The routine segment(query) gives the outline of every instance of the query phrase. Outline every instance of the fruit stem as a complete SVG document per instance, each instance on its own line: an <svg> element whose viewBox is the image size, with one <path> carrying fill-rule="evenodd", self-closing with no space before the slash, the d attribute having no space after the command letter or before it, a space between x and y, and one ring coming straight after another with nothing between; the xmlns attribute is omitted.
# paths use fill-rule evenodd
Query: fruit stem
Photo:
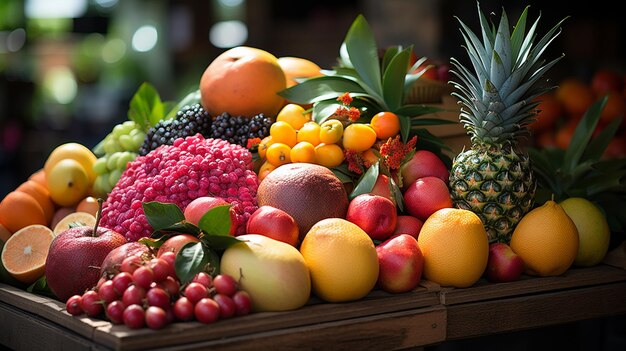
<svg viewBox="0 0 626 351"><path fill-rule="evenodd" d="M99 225L99 222L101 218L101 214L103 205L103 201L102 197L97 199L98 203L98 210L96 214L96 219L92 236L96 237L97 235L97 229Z"/></svg>

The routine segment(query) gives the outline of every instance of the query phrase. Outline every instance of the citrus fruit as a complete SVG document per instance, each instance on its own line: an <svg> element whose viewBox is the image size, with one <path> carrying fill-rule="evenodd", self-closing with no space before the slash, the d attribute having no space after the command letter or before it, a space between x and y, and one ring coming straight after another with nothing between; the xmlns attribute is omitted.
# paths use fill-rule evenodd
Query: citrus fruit
<svg viewBox="0 0 626 351"><path fill-rule="evenodd" d="M261 141L258 147L258 153L260 158L265 159L266 157L266 152L270 145L272 145L274 142L271 136L267 136Z"/></svg>
<svg viewBox="0 0 626 351"><path fill-rule="evenodd" d="M320 145L320 125L315 122L311 121L306 123L298 130L297 137L297 142L305 141L310 143L314 146Z"/></svg>
<svg viewBox="0 0 626 351"><path fill-rule="evenodd" d="M266 158L268 162L276 167L287 164L291 162L290 153L291 155L291 148L287 145L280 142L276 142L269 146L266 152Z"/></svg>
<svg viewBox="0 0 626 351"><path fill-rule="evenodd" d="M299 130L305 123L310 121L311 115L305 111L303 107L299 105L290 103L286 105L281 109L276 117L276 121L282 121L286 122L292 126L295 130Z"/></svg>
<svg viewBox="0 0 626 351"><path fill-rule="evenodd" d="M593 103L595 98L592 89L577 78L567 78L559 83L559 87L556 89L555 94L556 98L560 101L566 112L572 117L576 118L582 116Z"/></svg>
<svg viewBox="0 0 626 351"><path fill-rule="evenodd" d="M443 286L450 286L462 288L471 286L480 279L486 267L489 253L489 245L486 232L482 222L476 214L468 210L449 208L444 208L435 212L424 222L418 237L418 243L424 257L424 273L425 278Z"/></svg>
<svg viewBox="0 0 626 351"><path fill-rule="evenodd" d="M226 51L213 60L205 70L200 81L200 92L202 105L210 115L215 116L225 112L235 116L246 116L251 117L261 113L267 116L275 116L284 104L284 99L276 93L286 89L286 79L276 57L267 51L251 47L239 46Z"/></svg>
<svg viewBox="0 0 626 351"><path fill-rule="evenodd" d="M300 251L310 271L313 290L316 295L327 302L340 302L357 300L368 294L375 285L378 278L379 268L377 253L372 240L360 227L342 218L329 218L320 221L313 225L306 235L300 247Z"/></svg>
<svg viewBox="0 0 626 351"><path fill-rule="evenodd" d="M46 175L49 193L52 199L57 205L64 206L74 206L82 199L86 196L90 186L88 173L81 163L73 159L62 159L54 165Z"/></svg>
<svg viewBox="0 0 626 351"><path fill-rule="evenodd" d="M297 84L296 78L309 78L318 76L322 75L320 67L316 64L310 60L298 57L278 57L278 62L284 73L286 77L287 81L287 88Z"/></svg>
<svg viewBox="0 0 626 351"><path fill-rule="evenodd" d="M323 219L332 217L345 218L348 206L348 197L341 181L327 168L319 165L306 163L293 163L280 166L266 176L259 185L257 193L258 206L268 205L283 210L293 217L299 227L300 239L308 232L312 225Z"/></svg>
<svg viewBox="0 0 626 351"><path fill-rule="evenodd" d="M293 147L297 142L297 133L295 128L288 123L284 121L277 121L271 125L270 130L270 134L274 143L282 143L288 145L286 146Z"/></svg>
<svg viewBox="0 0 626 351"><path fill-rule="evenodd" d="M73 212L62 218L54 227L53 230L54 235L57 236L63 232L71 228L79 226L88 226L92 227L95 225L96 219L93 215L85 212Z"/></svg>
<svg viewBox="0 0 626 351"><path fill-rule="evenodd" d="M295 163L299 162L310 163L316 163L316 158L315 147L309 142L304 141L298 143L292 148L290 152L290 156L291 162Z"/></svg>
<svg viewBox="0 0 626 351"><path fill-rule="evenodd" d="M556 123L563 114L563 109L560 101L555 96L553 93L545 93L533 99L533 102L539 102L539 104L536 108L538 111L536 117L536 121L529 125L530 129L537 132L543 131L552 130Z"/></svg>
<svg viewBox="0 0 626 351"><path fill-rule="evenodd" d="M271 172L275 169L276 169L276 166L273 165L267 161L260 166L258 173L258 177L259 181L261 181Z"/></svg>
<svg viewBox="0 0 626 351"><path fill-rule="evenodd" d="M626 111L626 101L622 95L618 92L610 92L605 106L601 113L600 119L602 123L608 123L617 118L624 115Z"/></svg>
<svg viewBox="0 0 626 351"><path fill-rule="evenodd" d="M88 213L95 217L96 216L100 206L97 199L96 198L91 196L87 196L78 203L76 207L76 212L83 212Z"/></svg>
<svg viewBox="0 0 626 351"><path fill-rule="evenodd" d="M323 166L330 168L337 167L342 163L344 159L344 155L343 151L339 145L335 144L329 144L321 143L315 147L316 163Z"/></svg>
<svg viewBox="0 0 626 351"><path fill-rule="evenodd" d="M59 161L66 159L71 159L77 161L85 170L88 176L89 183L93 183L96 177L95 173L93 170L93 166L97 159L93 152L83 145L74 142L60 145L53 150L48 157L44 165L44 173L48 178L52 169Z"/></svg>
<svg viewBox="0 0 626 351"><path fill-rule="evenodd" d="M45 173L43 168L41 169L40 169L29 176L28 180L31 180L36 182L45 187L47 187L47 185Z"/></svg>
<svg viewBox="0 0 626 351"><path fill-rule="evenodd" d="M342 137L344 130L343 124L338 120L332 119L324 122L320 125L319 136L319 142L329 144L337 143Z"/></svg>
<svg viewBox="0 0 626 351"><path fill-rule="evenodd" d="M557 276L563 274L572 264L577 254L579 242L578 233L574 223L560 205L550 199L545 204L530 211L518 223L511 237L510 246L516 254L522 257L526 265L526 272L533 275L544 276Z"/></svg>
<svg viewBox="0 0 626 351"><path fill-rule="evenodd" d="M53 232L47 226L34 224L25 227L14 233L4 245L1 256L2 263L8 272L12 277L25 284L31 284L44 275L45 269L45 264L51 242L54 238Z"/></svg>
<svg viewBox="0 0 626 351"><path fill-rule="evenodd" d="M46 225L48 223L45 212L35 198L28 194L20 191L13 191L6 195L0 204L0 222L9 232L14 233L23 228L29 225L34 224Z"/></svg>
<svg viewBox="0 0 626 351"><path fill-rule="evenodd" d="M238 280L241 288L250 294L253 301L253 308L257 311L283 311L296 309L302 307L310 298L311 282L309 271L301 253L294 247L286 243L258 234L246 234L237 237L244 241L235 244L226 249L220 261L220 272L231 276Z"/></svg>
<svg viewBox="0 0 626 351"><path fill-rule="evenodd" d="M383 111L385 112L380 112L373 116L370 122L370 125L375 132L378 139L382 139L385 140L396 135L400 132L400 122L398 117L395 113L389 112Z"/></svg>
<svg viewBox="0 0 626 351"><path fill-rule="evenodd" d="M47 222L48 224L51 221L55 211L55 207L53 202L50 196L48 189L37 182L33 180L27 180L15 189L19 191L26 193L30 195L38 202L45 214Z"/></svg>
<svg viewBox="0 0 626 351"><path fill-rule="evenodd" d="M590 201L584 198L576 197L571 197L559 203L559 204L576 225L579 239L578 249L574 264L578 266L588 267L599 264L603 260L607 253L609 247L611 232L606 218L600 208Z"/></svg>
<svg viewBox="0 0 626 351"><path fill-rule="evenodd" d="M373 128L368 125L360 123L351 124L344 129L343 136L343 145L344 149L348 149L360 152L366 151L372 147L376 141L377 137L376 133Z"/></svg>

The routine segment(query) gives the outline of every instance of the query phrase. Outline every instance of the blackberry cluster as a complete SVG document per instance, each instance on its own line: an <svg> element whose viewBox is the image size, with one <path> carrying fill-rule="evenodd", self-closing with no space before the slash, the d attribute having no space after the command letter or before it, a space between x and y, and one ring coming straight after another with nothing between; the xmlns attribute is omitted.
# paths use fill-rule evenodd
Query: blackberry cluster
<svg viewBox="0 0 626 351"><path fill-rule="evenodd" d="M210 136L211 126L211 117L199 103L192 105L187 105L178 111L174 119L161 121L149 130L139 151L139 155L145 155L151 151L162 145L172 145L176 139L194 135L199 133L205 137Z"/></svg>
<svg viewBox="0 0 626 351"><path fill-rule="evenodd" d="M211 130L210 137L222 139L234 144L246 147L248 139L257 138L262 139L269 135L269 130L273 121L261 113L251 118L240 116L232 116L227 113L223 113L216 117L211 126Z"/></svg>

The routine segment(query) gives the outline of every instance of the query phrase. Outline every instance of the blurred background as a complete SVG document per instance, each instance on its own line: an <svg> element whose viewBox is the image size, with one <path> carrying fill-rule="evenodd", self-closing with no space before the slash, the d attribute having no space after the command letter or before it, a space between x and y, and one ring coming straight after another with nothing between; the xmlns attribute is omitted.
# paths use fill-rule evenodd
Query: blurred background
<svg viewBox="0 0 626 351"><path fill-rule="evenodd" d="M43 165L49 152L61 143L75 140L91 148L106 135L114 125L125 120L129 100L142 82L148 81L158 89L163 100L177 100L196 89L202 72L215 57L230 47L245 45L264 49L278 56L296 56L310 59L324 68L331 68L336 61L340 45L351 23L359 13L364 14L376 34L379 48L394 45L413 45L417 56L426 56L438 62L448 62L451 56L467 63L455 15L478 31L475 2L443 0L348 0L339 2L326 0L301 0L296 3L286 0L173 0L167 1L123 0L0 0L0 199ZM550 48L549 58L565 53L565 58L549 75L555 83L572 76L588 83L594 72L602 67L613 69L624 77L625 26L616 2L603 1L602 6L567 2L513 2L481 1L482 10L499 14L504 5L511 19L516 19L526 5L531 5L530 13L534 19L541 10L540 33L564 17L571 16L563 26L563 33Z"/></svg>

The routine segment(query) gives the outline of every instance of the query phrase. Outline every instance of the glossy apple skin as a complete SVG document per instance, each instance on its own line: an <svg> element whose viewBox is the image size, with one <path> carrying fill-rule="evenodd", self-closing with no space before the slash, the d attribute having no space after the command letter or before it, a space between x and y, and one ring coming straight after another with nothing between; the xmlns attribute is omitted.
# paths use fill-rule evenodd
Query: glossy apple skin
<svg viewBox="0 0 626 351"><path fill-rule="evenodd" d="M492 243L489 247L489 255L485 275L490 282L510 282L519 280L525 268L524 260L519 256L505 243Z"/></svg>
<svg viewBox="0 0 626 351"><path fill-rule="evenodd" d="M189 234L178 234L171 237L164 242L159 248L157 253L157 257L159 257L166 252L171 251L177 254L184 245L191 242L195 243L201 241L196 237Z"/></svg>
<svg viewBox="0 0 626 351"><path fill-rule="evenodd" d="M412 236L408 234L401 234L396 236L393 236L377 246L376 249L379 260L379 270L378 285L382 290L392 293L401 293L410 291L414 289L419 285L422 275L424 263L423 255L416 239Z"/></svg>
<svg viewBox="0 0 626 351"><path fill-rule="evenodd" d="M260 234L276 240L284 242L292 246L297 247L299 240L299 228L293 217L286 212L272 206L266 205L258 208L249 218L246 227L246 234Z"/></svg>
<svg viewBox="0 0 626 351"><path fill-rule="evenodd" d="M188 204L184 211L184 216L187 221L195 225L198 225L202 217L211 209L217 206L226 205L230 205L227 201L222 198L218 197L202 196L204 197L198 197ZM231 222L230 235L232 236L235 234L237 227L236 217L231 207Z"/></svg>
<svg viewBox="0 0 626 351"><path fill-rule="evenodd" d="M402 234L408 234L412 236L417 240L420 232L424 222L416 217L408 215L398 215L397 218L396 228L392 234L392 236Z"/></svg>
<svg viewBox="0 0 626 351"><path fill-rule="evenodd" d="M391 236L396 226L397 218L397 212L395 204L390 200L382 196L367 193L359 195L350 201L345 219L355 224L365 231L373 240L384 240Z"/></svg>

